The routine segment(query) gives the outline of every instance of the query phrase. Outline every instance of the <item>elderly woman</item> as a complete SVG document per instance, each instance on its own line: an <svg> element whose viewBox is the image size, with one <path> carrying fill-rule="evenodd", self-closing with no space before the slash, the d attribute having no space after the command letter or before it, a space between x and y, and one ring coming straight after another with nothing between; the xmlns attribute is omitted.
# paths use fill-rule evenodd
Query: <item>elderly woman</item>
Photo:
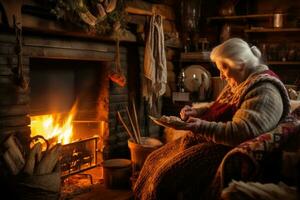
<svg viewBox="0 0 300 200"><path fill-rule="evenodd" d="M228 83L222 91L216 101L208 106L196 109L189 106L185 106L180 113L181 118L187 122L184 129L192 131L187 136L166 144L161 148L149 155L141 171L134 188L135 195L139 199L191 199L200 198L205 192L213 178L219 164L226 153L234 147L245 141L256 137L275 128L281 120L285 119L290 111L290 104L287 92L283 84L273 72L265 65L261 64L261 52L254 46L250 47L244 40L237 38L232 38L217 46L211 52L211 59L216 65L220 72L220 77Z"/></svg>

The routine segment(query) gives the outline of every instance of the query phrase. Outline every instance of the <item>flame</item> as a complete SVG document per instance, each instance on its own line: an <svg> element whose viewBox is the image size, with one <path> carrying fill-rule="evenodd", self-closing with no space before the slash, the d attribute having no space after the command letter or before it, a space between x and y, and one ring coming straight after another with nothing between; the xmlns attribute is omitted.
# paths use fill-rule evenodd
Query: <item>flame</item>
<svg viewBox="0 0 300 200"><path fill-rule="evenodd" d="M44 115L34 116L30 117L31 121L30 128L31 126L31 137L33 137L37 135L42 135L46 140L56 138L57 142L63 144L67 144L71 142L73 133L73 126L72 122L74 118L76 111L76 105L74 105L68 115L65 119L66 120L62 120L62 115L60 114L54 114Z"/></svg>

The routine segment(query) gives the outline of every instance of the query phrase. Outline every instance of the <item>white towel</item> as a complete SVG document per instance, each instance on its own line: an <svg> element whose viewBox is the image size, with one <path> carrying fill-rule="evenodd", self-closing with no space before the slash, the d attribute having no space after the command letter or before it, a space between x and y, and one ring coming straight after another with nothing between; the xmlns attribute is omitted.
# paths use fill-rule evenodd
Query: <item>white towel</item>
<svg viewBox="0 0 300 200"><path fill-rule="evenodd" d="M165 50L164 42L163 23L163 19L161 15L156 15L151 17L149 31L145 47L144 62L144 76L143 91L143 95L148 102L151 108L158 100L159 96L163 95L166 91L167 77L167 70Z"/></svg>

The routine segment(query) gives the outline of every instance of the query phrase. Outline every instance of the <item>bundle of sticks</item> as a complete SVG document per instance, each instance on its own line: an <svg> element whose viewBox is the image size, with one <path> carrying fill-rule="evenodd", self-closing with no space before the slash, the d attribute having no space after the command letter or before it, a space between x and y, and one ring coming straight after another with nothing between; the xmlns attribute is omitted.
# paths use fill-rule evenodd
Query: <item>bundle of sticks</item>
<svg viewBox="0 0 300 200"><path fill-rule="evenodd" d="M130 138L136 143L139 144L141 144L141 137L140 128L137 115L134 99L132 101L132 106L133 112L130 112L128 106L126 106L126 110L127 116L129 120L131 128L128 127L130 126L127 126L120 112L118 110L117 113L118 117L121 123L125 129ZM133 113L134 116L132 117L130 113Z"/></svg>

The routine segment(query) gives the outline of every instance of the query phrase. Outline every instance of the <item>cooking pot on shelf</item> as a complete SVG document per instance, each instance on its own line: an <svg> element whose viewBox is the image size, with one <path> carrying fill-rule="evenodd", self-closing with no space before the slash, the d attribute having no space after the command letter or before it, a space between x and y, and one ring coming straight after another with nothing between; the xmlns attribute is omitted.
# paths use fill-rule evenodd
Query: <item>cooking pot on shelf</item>
<svg viewBox="0 0 300 200"><path fill-rule="evenodd" d="M220 8L219 9L219 15L224 16L228 16L235 15L235 6L238 2L238 0L229 0L225 1L222 3Z"/></svg>

